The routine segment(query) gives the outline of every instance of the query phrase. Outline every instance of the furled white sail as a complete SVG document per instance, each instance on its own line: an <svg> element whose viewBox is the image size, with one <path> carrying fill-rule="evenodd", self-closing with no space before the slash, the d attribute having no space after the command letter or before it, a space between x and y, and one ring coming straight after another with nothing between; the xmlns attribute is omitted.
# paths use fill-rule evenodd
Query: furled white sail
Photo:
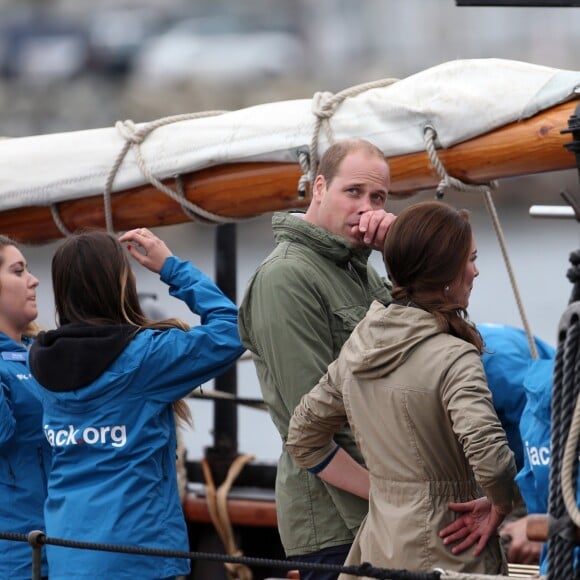
<svg viewBox="0 0 580 580"><path fill-rule="evenodd" d="M336 108L329 122L334 138L362 137L374 142L388 157L424 150L424 126L429 125L436 129L438 145L447 147L480 135L514 121L521 120L579 95L580 73L504 59L474 59L448 62L413 75L389 85L372 88L347 98ZM317 108L323 107L326 95L321 93L314 98L275 102L208 117L182 120L156 128L142 141L141 148L144 163L152 174L161 179L221 164L244 161L297 161L297 151L308 149L312 140ZM46 206L58 202L102 193L111 168L124 145L127 134L115 127L0 140L0 210L38 205ZM124 190L147 182L133 154L129 151L116 174L112 191ZM320 155L328 145L327 133L321 130L318 143Z"/></svg>

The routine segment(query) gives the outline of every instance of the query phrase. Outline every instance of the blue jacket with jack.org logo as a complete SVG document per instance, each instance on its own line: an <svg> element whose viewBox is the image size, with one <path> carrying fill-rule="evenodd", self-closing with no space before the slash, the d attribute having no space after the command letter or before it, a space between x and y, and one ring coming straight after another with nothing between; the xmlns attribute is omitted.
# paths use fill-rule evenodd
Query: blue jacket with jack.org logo
<svg viewBox="0 0 580 580"><path fill-rule="evenodd" d="M189 263L170 256L161 270L161 279L170 286L170 294L184 301L200 318L201 324L188 331L172 328L167 330L139 329L127 325L113 326L66 325L38 337L29 357L30 368L41 385L35 391L44 408L43 423L46 439L52 447L54 458L48 486L48 498L45 511L47 535L72 540L184 551L189 550L186 526L178 494L176 470L176 429L172 404L205 382L223 373L243 352L237 329L237 308L210 279ZM51 580L108 578L121 579L157 579L189 574L189 561L177 558L93 551L47 546Z"/></svg>
<svg viewBox="0 0 580 580"><path fill-rule="evenodd" d="M18 344L0 332L0 531L23 534L36 530L44 530L43 504L46 497L47 476L51 457L51 449L42 431L42 407L27 388L28 384L35 383L26 364L28 340L23 341L23 345ZM0 578L15 580L30 580L32 572L32 549L27 542L0 540ZM42 576L47 576L46 556L43 548Z"/></svg>

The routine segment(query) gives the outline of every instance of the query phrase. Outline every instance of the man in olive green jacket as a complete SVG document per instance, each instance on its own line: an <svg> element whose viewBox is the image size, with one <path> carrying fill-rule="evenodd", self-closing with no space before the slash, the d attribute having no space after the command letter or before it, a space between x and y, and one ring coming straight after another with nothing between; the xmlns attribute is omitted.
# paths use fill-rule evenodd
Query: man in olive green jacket
<svg viewBox="0 0 580 580"><path fill-rule="evenodd" d="M306 214L276 214L272 220L277 246L251 279L239 310L239 329L243 344L252 352L264 399L284 443L290 418L301 397L316 385L332 361L336 359L342 346L375 299L390 301L389 285L367 262L372 249L381 249L388 229L396 217L384 211L390 180L388 164L380 150L365 140L349 140L332 145L322 157L313 187L313 198ZM294 560L342 565L357 531L368 509L368 502L325 483L317 476L296 467L283 446L277 472L276 497L279 533L287 555ZM359 462L363 460L346 425L336 437L338 445ZM336 577L335 573L302 570L302 580L329 580Z"/></svg>

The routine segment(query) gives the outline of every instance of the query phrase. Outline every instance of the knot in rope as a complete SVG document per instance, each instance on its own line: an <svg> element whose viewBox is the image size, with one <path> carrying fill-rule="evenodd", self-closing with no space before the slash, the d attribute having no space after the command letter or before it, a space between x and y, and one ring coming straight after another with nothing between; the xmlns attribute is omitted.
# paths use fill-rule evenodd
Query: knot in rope
<svg viewBox="0 0 580 580"><path fill-rule="evenodd" d="M318 92L313 95L311 108L314 115L320 119L329 119L333 115L338 103L332 98L335 96L332 92L325 91L321 92Z"/></svg>
<svg viewBox="0 0 580 580"><path fill-rule="evenodd" d="M327 91L318 92L313 95L311 106L312 111L315 117L315 121L309 151L310 152L309 159L308 170L305 171L299 158L299 162L304 173L299 180L298 188L299 192L306 190L305 186L307 182L312 185L318 166L319 136L323 125L329 144L333 144L335 140L330 121L339 106L348 98L355 97L360 94L369 90L388 86L398 81L398 79L388 78L365 83L348 88L335 94Z"/></svg>
<svg viewBox="0 0 580 580"><path fill-rule="evenodd" d="M139 145L144 141L149 132L146 127L137 128L136 124L131 120L127 120L123 121L117 121L115 128L127 143Z"/></svg>

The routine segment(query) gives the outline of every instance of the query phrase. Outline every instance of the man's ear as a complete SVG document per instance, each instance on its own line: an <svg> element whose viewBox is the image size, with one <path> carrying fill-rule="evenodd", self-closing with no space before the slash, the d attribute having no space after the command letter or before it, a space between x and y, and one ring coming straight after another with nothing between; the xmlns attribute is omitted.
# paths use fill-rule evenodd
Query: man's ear
<svg viewBox="0 0 580 580"><path fill-rule="evenodd" d="M326 190L326 182L325 177L319 174L315 179L312 189L312 195L313 199L320 203L324 194Z"/></svg>

